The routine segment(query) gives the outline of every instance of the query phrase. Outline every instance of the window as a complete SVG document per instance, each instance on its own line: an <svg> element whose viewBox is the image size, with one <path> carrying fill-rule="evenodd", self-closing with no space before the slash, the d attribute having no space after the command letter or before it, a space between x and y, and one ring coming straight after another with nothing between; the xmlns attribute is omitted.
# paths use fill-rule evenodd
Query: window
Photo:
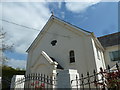
<svg viewBox="0 0 120 90"><path fill-rule="evenodd" d="M111 61L120 61L120 50L116 51L109 52L110 57Z"/></svg>
<svg viewBox="0 0 120 90"><path fill-rule="evenodd" d="M55 46L57 42L57 40L53 40L51 43L52 46Z"/></svg>
<svg viewBox="0 0 120 90"><path fill-rule="evenodd" d="M97 49L97 54L99 60L101 55L101 54L99 49Z"/></svg>
<svg viewBox="0 0 120 90"><path fill-rule="evenodd" d="M69 53L70 57L70 63L74 63L75 62L75 58L74 51L72 49Z"/></svg>

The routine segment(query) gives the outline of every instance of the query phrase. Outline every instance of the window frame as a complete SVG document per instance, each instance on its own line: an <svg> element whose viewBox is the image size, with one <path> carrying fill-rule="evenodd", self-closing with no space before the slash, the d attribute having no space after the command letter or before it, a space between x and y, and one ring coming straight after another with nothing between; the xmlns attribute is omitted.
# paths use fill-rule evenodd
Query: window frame
<svg viewBox="0 0 120 90"><path fill-rule="evenodd" d="M70 50L69 55L70 64L71 63L75 63L75 55L74 50Z"/></svg>
<svg viewBox="0 0 120 90"><path fill-rule="evenodd" d="M113 51L109 52L109 56L110 60L114 62L115 61L120 61L120 54L119 56L120 50L115 50L117 51ZM117 55L117 59L116 57ZM116 53L118 54L115 54Z"/></svg>

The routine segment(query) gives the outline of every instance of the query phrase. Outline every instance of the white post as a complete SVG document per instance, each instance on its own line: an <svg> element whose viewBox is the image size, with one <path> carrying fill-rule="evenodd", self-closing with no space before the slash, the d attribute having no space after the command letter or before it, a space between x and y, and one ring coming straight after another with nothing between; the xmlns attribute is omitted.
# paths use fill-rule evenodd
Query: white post
<svg viewBox="0 0 120 90"><path fill-rule="evenodd" d="M56 88L56 82L57 84L56 79L56 74L57 74L56 70L53 70L52 79L53 80L52 84L53 84L52 88Z"/></svg>
<svg viewBox="0 0 120 90"><path fill-rule="evenodd" d="M57 78L57 88L70 88L68 89L76 88L80 88L79 82L78 78L79 80L79 75L77 71L77 70L70 69L68 70L59 71ZM76 79L77 76L77 81Z"/></svg>
<svg viewBox="0 0 120 90"><path fill-rule="evenodd" d="M20 90L24 89L24 81L20 81L23 83L18 83L17 81L24 78L24 75L14 75L11 81L11 90L13 90L22 89Z"/></svg>

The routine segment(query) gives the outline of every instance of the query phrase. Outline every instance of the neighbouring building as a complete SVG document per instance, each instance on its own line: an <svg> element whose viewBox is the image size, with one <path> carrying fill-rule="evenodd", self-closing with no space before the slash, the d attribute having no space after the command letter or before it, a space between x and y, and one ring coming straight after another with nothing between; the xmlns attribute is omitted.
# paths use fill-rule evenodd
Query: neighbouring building
<svg viewBox="0 0 120 90"><path fill-rule="evenodd" d="M98 39L101 43L105 50L104 53L104 59L105 57L104 61L105 59L105 64L108 65L113 66L117 63L119 63L120 65L120 32L116 32L118 33L115 33L103 36L102 37L98 37Z"/></svg>
<svg viewBox="0 0 120 90"><path fill-rule="evenodd" d="M86 72L93 72L94 68L97 72L99 72L99 68L101 67L105 69L107 67L104 65L109 64L106 59L108 58L104 55L106 55L108 51L105 50L108 49L104 46L103 45L102 40L99 40L103 38L101 37L98 39L94 34L94 33L87 31L77 27L58 18L52 15L44 27L28 49L27 51L28 53L28 58L27 63L26 74L33 73L43 73L49 75L53 75L51 74L55 73L60 70L73 69L77 70L79 74L80 73L86 74Z"/></svg>

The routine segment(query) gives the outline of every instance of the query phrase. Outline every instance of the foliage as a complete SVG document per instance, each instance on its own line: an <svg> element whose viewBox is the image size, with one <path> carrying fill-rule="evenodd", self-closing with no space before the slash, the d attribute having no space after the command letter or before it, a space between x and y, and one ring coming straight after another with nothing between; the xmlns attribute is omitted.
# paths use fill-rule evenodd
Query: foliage
<svg viewBox="0 0 120 90"><path fill-rule="evenodd" d="M45 84L43 83L39 84L41 83L38 81L34 81L36 82L31 83L31 86L36 88L37 90L39 87L39 90L45 90Z"/></svg>
<svg viewBox="0 0 120 90"><path fill-rule="evenodd" d="M5 65L9 59L7 58L9 57L5 56L4 52L8 51L12 51L13 49L13 45L15 44L11 45L8 45L5 40L6 34L6 32L4 32L3 27L0 31L0 52L1 56L0 57L1 61L0 62L3 64L1 65Z"/></svg>
<svg viewBox="0 0 120 90"><path fill-rule="evenodd" d="M102 79L102 82L96 83L96 85L99 85L103 87L103 89L108 88L110 90L118 90L120 87L120 70L118 69L114 71L106 70L102 70L104 69L100 68L100 73L102 77L103 81Z"/></svg>
<svg viewBox="0 0 120 90"><path fill-rule="evenodd" d="M21 75L25 74L25 70L22 70L18 69L20 70L7 66L3 66L2 69L2 76L11 77L14 75Z"/></svg>
<svg viewBox="0 0 120 90"><path fill-rule="evenodd" d="M6 80L6 79L10 82L14 74L15 75L24 75L25 74L25 70L18 70L8 66L3 65L5 66L2 66L2 79ZM6 88L10 85L7 85L10 83L2 81L2 88Z"/></svg>

